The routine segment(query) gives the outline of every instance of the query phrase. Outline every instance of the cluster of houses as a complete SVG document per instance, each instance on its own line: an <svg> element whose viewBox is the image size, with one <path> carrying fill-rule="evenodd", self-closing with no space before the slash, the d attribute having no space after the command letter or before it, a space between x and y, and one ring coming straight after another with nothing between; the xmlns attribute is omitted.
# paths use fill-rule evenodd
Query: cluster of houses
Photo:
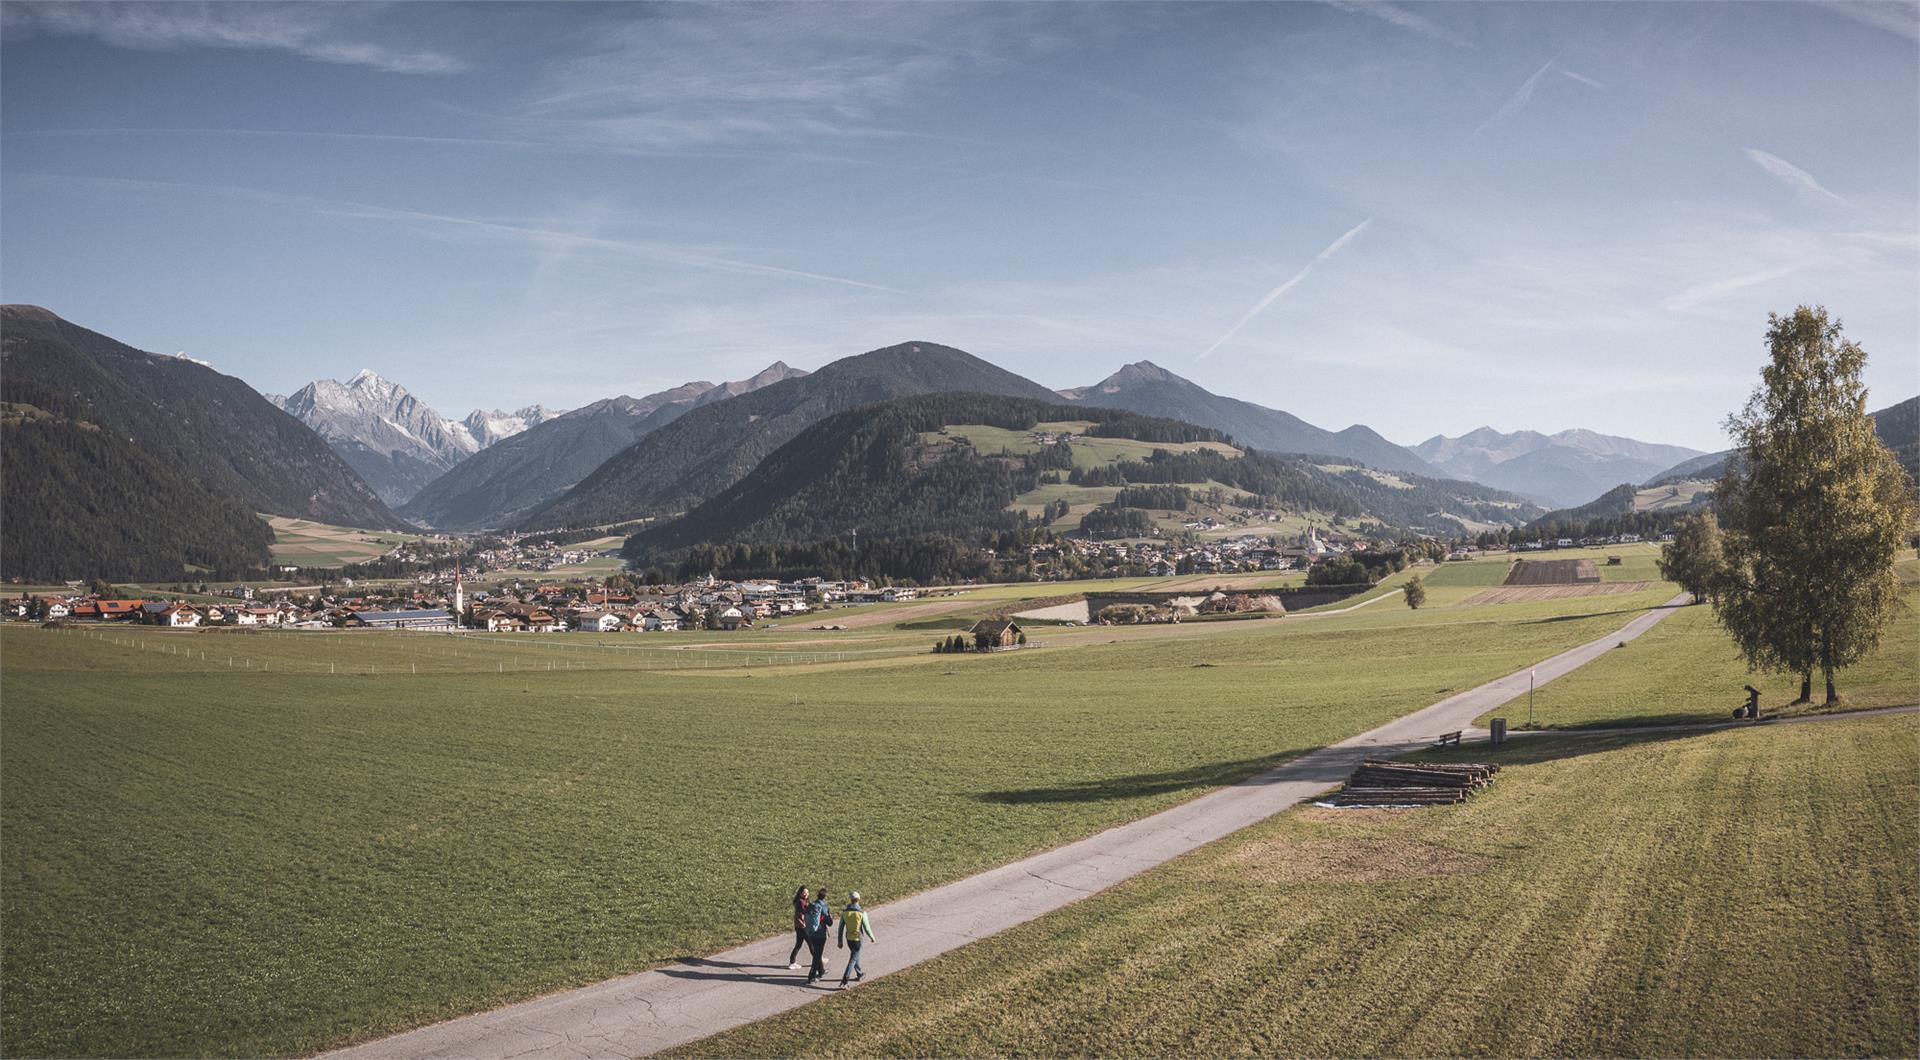
<svg viewBox="0 0 1920 1060"><path fill-rule="evenodd" d="M1644 538L1639 534L1626 533L1608 536L1585 536L1578 538L1566 537L1516 542L1510 546L1512 551L1534 551L1563 548L1608 546L1643 542ZM1661 536L1660 541L1670 541L1673 536L1670 532Z"/></svg>
<svg viewBox="0 0 1920 1060"><path fill-rule="evenodd" d="M788 581L723 581L707 576L683 586L632 591L590 586L539 586L533 592L478 599L467 620L470 627L497 632L552 632L571 630L595 632L669 632L694 629L735 630L778 619L797 617L832 606L917 599L916 588L873 587L862 581L834 581L817 578Z"/></svg>
<svg viewBox="0 0 1920 1060"><path fill-rule="evenodd" d="M1037 575L1045 580L1064 580L1074 576L1074 568L1105 569L1127 574L1160 577L1189 574L1250 573L1304 569L1325 558L1370 548L1366 539L1333 532L1313 530L1284 542L1273 535L1249 534L1192 545L1175 545L1158 541L1111 541L1074 538L1028 546L1029 558Z"/></svg>
<svg viewBox="0 0 1920 1060"><path fill-rule="evenodd" d="M274 601L256 600L256 590L242 586L219 592L233 602L103 598L78 592L7 599L2 614L16 620L138 623L178 628L229 627L270 627L300 629L358 628L436 630L468 628L500 632L669 632L688 629L736 630L833 606L916 599L917 589L872 586L861 580L721 581L708 576L683 586L637 590L590 583L552 583L476 592L470 604L459 579L445 595L421 588L360 595L283 595Z"/></svg>
<svg viewBox="0 0 1920 1060"><path fill-rule="evenodd" d="M125 622L181 628L221 625L246 627L295 626L320 627L334 625L321 615L288 601L273 603L191 603L177 600L127 599L108 599L91 596L44 595L37 597L8 598L0 611L8 619L27 620L95 622Z"/></svg>
<svg viewBox="0 0 1920 1060"><path fill-rule="evenodd" d="M547 540L509 539L491 547L478 550L470 554L471 570L476 573L499 570L553 571L586 563L603 554L578 546L558 546Z"/></svg>

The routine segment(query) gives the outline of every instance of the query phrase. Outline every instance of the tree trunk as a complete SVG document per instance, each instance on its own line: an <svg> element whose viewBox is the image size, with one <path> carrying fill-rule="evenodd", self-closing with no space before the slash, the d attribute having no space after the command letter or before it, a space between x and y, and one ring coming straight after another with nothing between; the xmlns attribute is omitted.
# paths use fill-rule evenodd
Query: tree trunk
<svg viewBox="0 0 1920 1060"><path fill-rule="evenodd" d="M1833 657L1830 643L1823 640L1822 649L1822 659L1821 663L1826 685L1826 696L1825 705L1831 707L1837 705L1838 699L1835 688Z"/></svg>
<svg viewBox="0 0 1920 1060"><path fill-rule="evenodd" d="M1811 699L1812 673L1810 667L1802 676L1800 695L1792 704L1796 705L1810 703Z"/></svg>

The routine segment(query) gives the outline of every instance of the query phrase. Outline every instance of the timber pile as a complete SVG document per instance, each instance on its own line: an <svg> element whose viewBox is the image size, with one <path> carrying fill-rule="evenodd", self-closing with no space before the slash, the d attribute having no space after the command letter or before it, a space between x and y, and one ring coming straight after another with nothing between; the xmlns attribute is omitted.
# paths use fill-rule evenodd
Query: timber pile
<svg viewBox="0 0 1920 1060"><path fill-rule="evenodd" d="M1445 805L1464 801L1470 794L1490 784L1499 768L1498 764L1464 763L1404 763L1368 759L1356 769L1345 788L1332 801L1339 806Z"/></svg>

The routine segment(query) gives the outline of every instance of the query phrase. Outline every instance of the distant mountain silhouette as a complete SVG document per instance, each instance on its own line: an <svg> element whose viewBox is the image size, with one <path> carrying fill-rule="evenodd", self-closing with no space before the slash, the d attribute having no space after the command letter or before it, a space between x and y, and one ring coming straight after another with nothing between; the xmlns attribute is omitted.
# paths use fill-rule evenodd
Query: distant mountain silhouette
<svg viewBox="0 0 1920 1060"><path fill-rule="evenodd" d="M1560 507L1575 506L1620 483L1638 481L1672 464L1700 456L1699 451L1677 446L1652 443L1580 429L1566 430L1550 435L1534 431L1500 432L1486 426L1456 438L1436 436L1412 447L1412 451L1450 477L1486 483Z"/></svg>
<svg viewBox="0 0 1920 1060"><path fill-rule="evenodd" d="M723 400L808 373L777 362L747 380L718 384L701 380L636 399L625 395L595 402L530 427L477 452L425 486L402 510L407 517L436 528L464 530L511 525L523 512L552 500L615 454L651 432L708 403Z"/></svg>
<svg viewBox="0 0 1920 1060"><path fill-rule="evenodd" d="M1362 424L1337 432L1321 429L1289 413L1213 393L1147 360L1126 365L1098 384L1061 391L1060 395L1078 404L1120 408L1148 415L1172 418L1225 431L1241 444L1269 452L1321 454L1355 461L1378 469L1410 472L1437 478L1449 476L1404 447L1394 444Z"/></svg>

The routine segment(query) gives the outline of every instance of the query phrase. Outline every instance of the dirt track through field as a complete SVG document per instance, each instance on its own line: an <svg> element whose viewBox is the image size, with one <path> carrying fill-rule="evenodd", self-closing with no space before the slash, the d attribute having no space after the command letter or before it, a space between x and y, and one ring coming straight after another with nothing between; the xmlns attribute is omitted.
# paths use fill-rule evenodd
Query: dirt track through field
<svg viewBox="0 0 1920 1060"><path fill-rule="evenodd" d="M1640 592L1653 586L1651 581L1579 584L1504 586L1485 590L1461 602L1460 606L1472 606L1490 604L1520 603L1588 596L1615 595Z"/></svg>

